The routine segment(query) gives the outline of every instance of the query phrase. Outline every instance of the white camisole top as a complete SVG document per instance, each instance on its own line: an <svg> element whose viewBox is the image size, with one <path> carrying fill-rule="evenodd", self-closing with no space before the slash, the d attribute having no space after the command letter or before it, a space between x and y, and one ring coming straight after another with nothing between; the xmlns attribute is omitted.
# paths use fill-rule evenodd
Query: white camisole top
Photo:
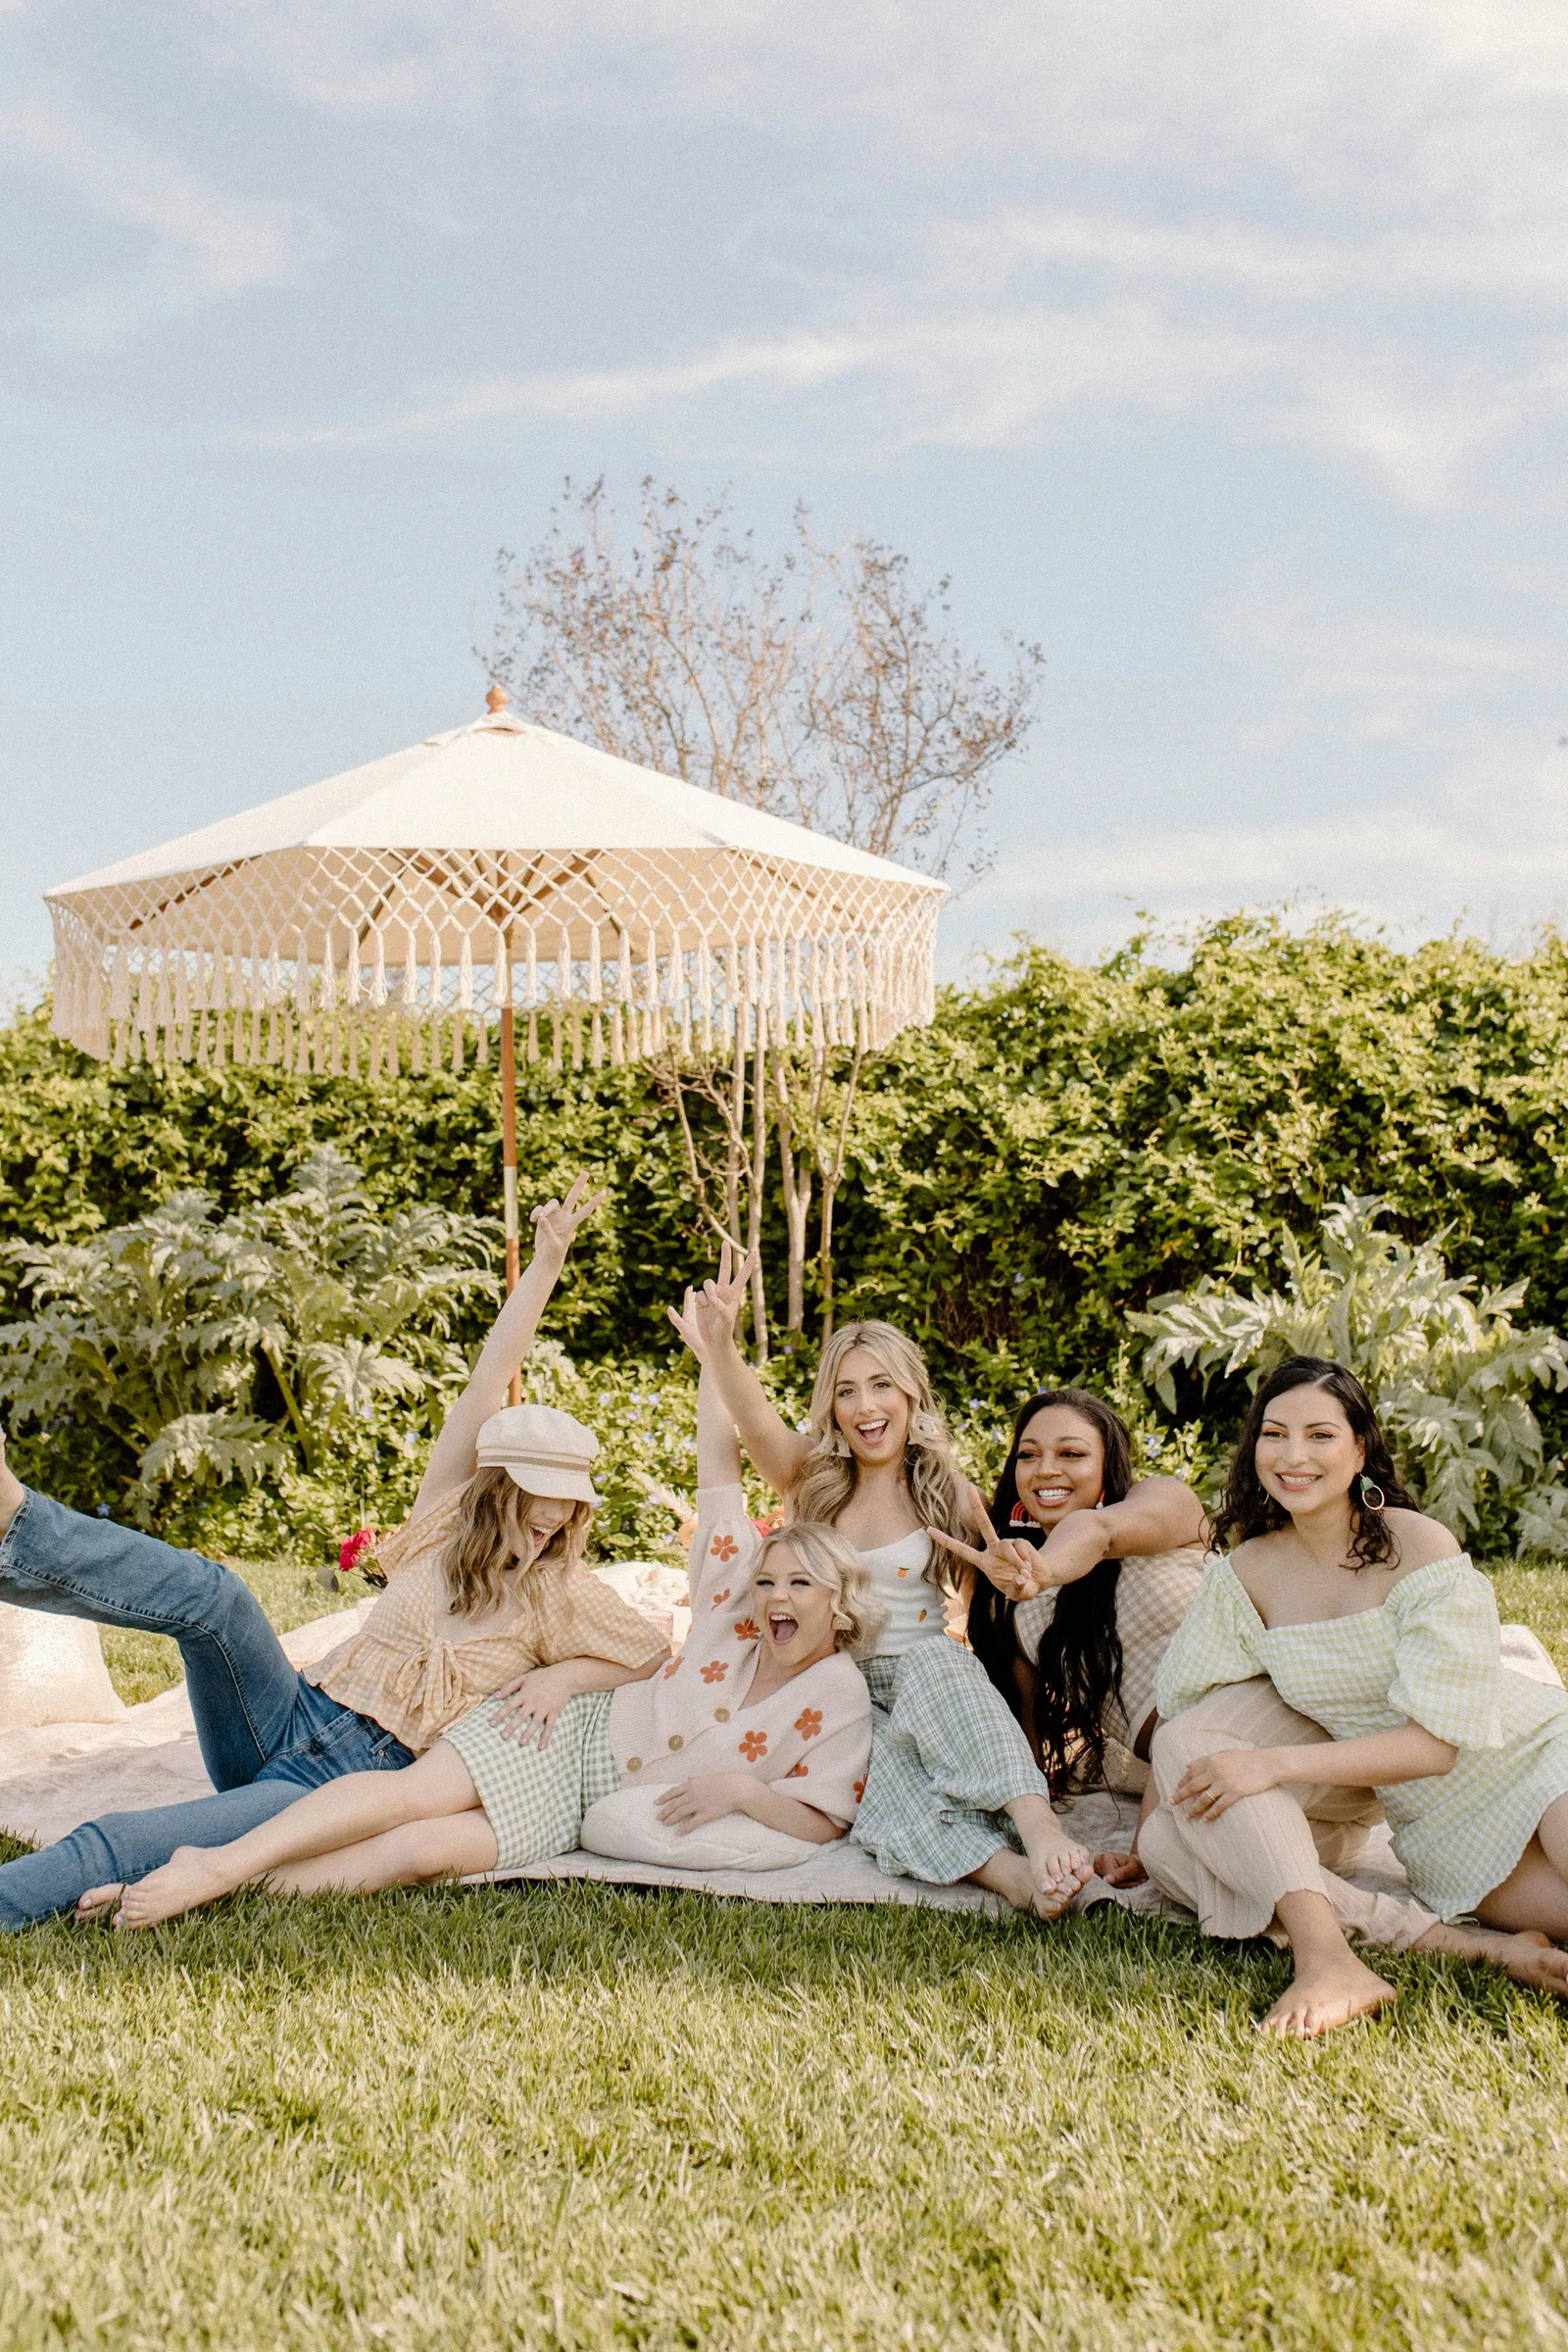
<svg viewBox="0 0 1568 2352"><path fill-rule="evenodd" d="M930 1539L918 1529L894 1544L860 1550L860 1558L871 1577L877 1599L888 1609L888 1621L877 1644L877 1656L900 1656L921 1639L945 1635L945 1616L940 1595L925 1576L931 1551Z"/></svg>

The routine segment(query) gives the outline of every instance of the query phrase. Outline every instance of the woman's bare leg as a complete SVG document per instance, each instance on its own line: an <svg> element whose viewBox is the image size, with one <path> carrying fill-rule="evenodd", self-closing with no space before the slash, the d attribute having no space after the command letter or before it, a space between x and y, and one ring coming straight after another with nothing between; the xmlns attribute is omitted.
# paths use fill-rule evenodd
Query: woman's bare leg
<svg viewBox="0 0 1568 2352"><path fill-rule="evenodd" d="M479 1804L472 1781L455 1748L442 1741L405 1770L347 1775L307 1793L275 1817L226 1846L212 1848L178 1847L169 1863L122 1893L115 1924L125 1929L147 1927L211 1901L285 1866L354 1845L407 1824L463 1813ZM81 1911L85 1916L102 1909L111 1889L94 1889L82 1899Z"/></svg>
<svg viewBox="0 0 1568 2352"><path fill-rule="evenodd" d="M1396 1988L1374 1974L1351 1951L1325 1895L1300 1890L1280 1896L1275 1915L1291 1945L1296 1965L1294 1981L1261 2021L1262 2032L1283 2037L1314 2037L1375 2011L1396 1997Z"/></svg>
<svg viewBox="0 0 1568 2352"><path fill-rule="evenodd" d="M279 1894L361 1893L492 1871L497 1863L495 1835L482 1809L476 1808L437 1819L410 1823L355 1844L270 1872L266 1882L267 1891Z"/></svg>
<svg viewBox="0 0 1568 2352"><path fill-rule="evenodd" d="M1513 1930L1541 1930L1558 1942L1568 1941L1568 1797L1559 1797L1548 1807L1534 1838L1512 1874L1477 1906L1477 1914L1487 1925Z"/></svg>

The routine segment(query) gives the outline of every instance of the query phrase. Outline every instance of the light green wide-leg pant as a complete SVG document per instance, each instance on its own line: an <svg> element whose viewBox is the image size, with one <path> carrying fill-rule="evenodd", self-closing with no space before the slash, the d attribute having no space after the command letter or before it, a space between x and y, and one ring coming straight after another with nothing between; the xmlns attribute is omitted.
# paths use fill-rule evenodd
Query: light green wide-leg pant
<svg viewBox="0 0 1568 2352"><path fill-rule="evenodd" d="M1050 1802L1050 1787L1036 1765L1022 1731L973 1653L941 1635L921 1641L902 1655L863 1662L873 1703L873 1751L865 1791L851 1835L887 1873L947 1885L969 1876L1004 1844L1021 1852L1023 1843L1004 1806L1021 1795L1040 1795Z"/></svg>

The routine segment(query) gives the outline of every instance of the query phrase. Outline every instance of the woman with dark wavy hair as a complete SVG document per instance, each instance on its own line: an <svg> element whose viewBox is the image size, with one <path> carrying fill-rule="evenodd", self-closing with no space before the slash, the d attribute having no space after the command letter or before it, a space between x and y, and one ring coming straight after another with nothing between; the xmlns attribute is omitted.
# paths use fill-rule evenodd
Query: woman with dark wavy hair
<svg viewBox="0 0 1568 2352"><path fill-rule="evenodd" d="M978 1554L967 1628L972 1647L1024 1728L1054 1788L1106 1786L1132 1793L1142 1792L1153 1721L1153 1680L1158 1661L1201 1583L1203 1515L1193 1495L1184 1544L1153 1555L1117 1555L1115 1523L1106 1520L1104 1555L1072 1581L1052 1584L1024 1598L992 1581L990 1555ZM1130 1435L1119 1414L1089 1391L1063 1388L1041 1391L1021 1406L989 1515L1003 1542L1039 1542L1075 1513L1102 1512L1122 1502L1133 1484ZM1037 1576L1050 1565L1036 1552L1031 1565Z"/></svg>
<svg viewBox="0 0 1568 2352"><path fill-rule="evenodd" d="M1568 1939L1568 1693L1505 1665L1494 1592L1442 1524L1421 1512L1400 1482L1364 1387L1341 1364L1298 1355L1261 1381L1236 1447L1215 1525L1219 1550L1158 1671L1152 1758L1159 1805L1143 1824L1139 1851L1154 1879L1193 1902L1210 1933L1251 1936L1273 1928L1296 1953L1296 1979L1264 2023L1281 2034L1316 2034L1385 2004L1394 1988L1356 1959L1339 1927L1306 1817L1313 1796L1338 1791L1352 1826L1380 1803L1416 1899L1442 1924L1472 1913L1498 1935L1478 1936L1436 1923L1414 1948L1470 1949L1534 1984L1568 1998L1568 1960L1548 1939ZM1251 1730L1212 1708L1251 1700L1298 1711L1294 1729Z"/></svg>

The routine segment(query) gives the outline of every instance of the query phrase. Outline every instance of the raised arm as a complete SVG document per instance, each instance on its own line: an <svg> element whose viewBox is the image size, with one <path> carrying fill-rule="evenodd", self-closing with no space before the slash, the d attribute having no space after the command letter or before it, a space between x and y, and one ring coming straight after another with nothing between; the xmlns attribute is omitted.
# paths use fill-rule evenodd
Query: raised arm
<svg viewBox="0 0 1568 2352"><path fill-rule="evenodd" d="M606 1197L603 1193L585 1199L587 1178L579 1174L564 1201L551 1200L530 1212L535 1229L534 1254L493 1325L464 1391L450 1409L432 1448L412 1515L416 1520L436 1506L474 1474L478 1434L484 1422L504 1404L512 1375L531 1348L541 1317L559 1279L574 1233Z"/></svg>
<svg viewBox="0 0 1568 2352"><path fill-rule="evenodd" d="M732 1274L732 1251L728 1243L722 1246L717 1276L687 1295L689 1316L697 1337L687 1337L710 1377L717 1397L755 1466L782 1497L790 1493L810 1451L809 1442L791 1430L766 1394L755 1371L746 1364L734 1341L735 1323L749 1284L755 1259L749 1255ZM686 1338L686 1321L671 1308L670 1319Z"/></svg>

